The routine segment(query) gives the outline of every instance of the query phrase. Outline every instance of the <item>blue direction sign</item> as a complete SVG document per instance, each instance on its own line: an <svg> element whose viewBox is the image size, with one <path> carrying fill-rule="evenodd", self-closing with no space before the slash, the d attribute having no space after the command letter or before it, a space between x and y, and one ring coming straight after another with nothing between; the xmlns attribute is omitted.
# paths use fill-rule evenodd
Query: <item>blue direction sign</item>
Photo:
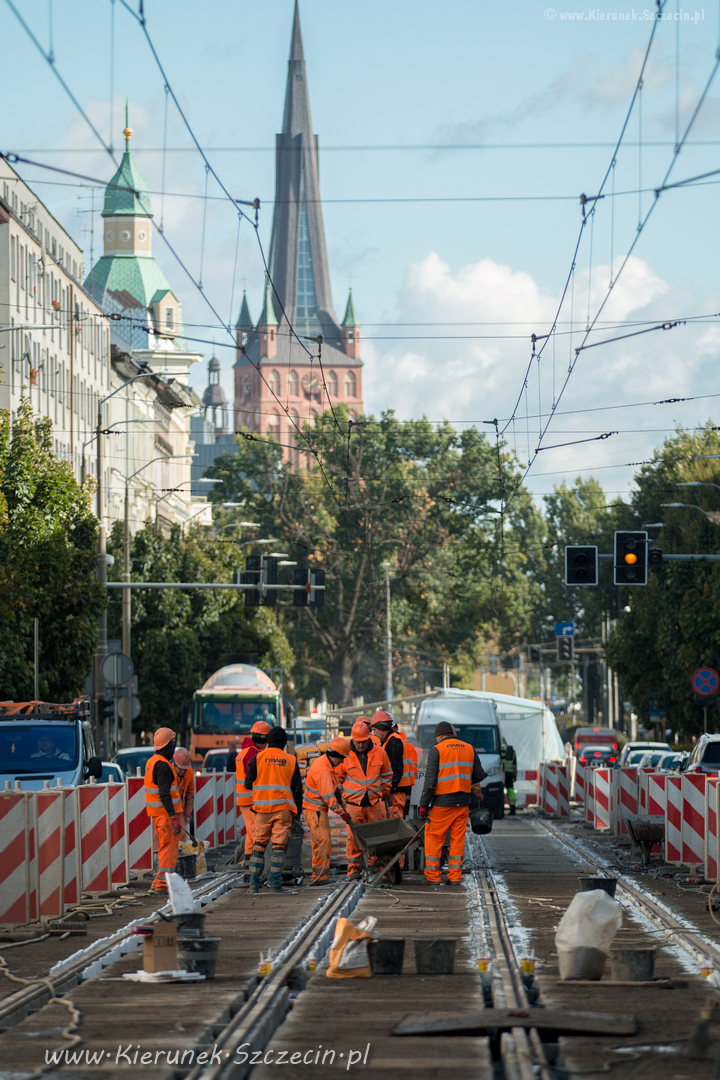
<svg viewBox="0 0 720 1080"><path fill-rule="evenodd" d="M568 622L559 622L555 623L555 637L574 637L574 622L570 621Z"/></svg>
<svg viewBox="0 0 720 1080"><path fill-rule="evenodd" d="M714 669L707 667L702 667L694 672L691 681L693 690L699 697L710 697L716 695L720 687L720 677Z"/></svg>

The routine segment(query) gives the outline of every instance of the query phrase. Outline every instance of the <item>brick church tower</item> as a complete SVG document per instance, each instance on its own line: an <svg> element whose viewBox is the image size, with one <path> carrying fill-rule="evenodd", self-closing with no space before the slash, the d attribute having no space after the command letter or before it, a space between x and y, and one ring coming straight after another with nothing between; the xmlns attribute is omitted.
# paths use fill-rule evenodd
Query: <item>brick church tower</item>
<svg viewBox="0 0 720 1080"><path fill-rule="evenodd" d="M265 282L263 307L257 324L253 324L245 295L236 325L237 359L235 366L235 431L244 426L248 431L271 435L290 446L297 442L295 426L328 410L330 404L346 403L353 418L362 414L362 362L360 358L360 329L350 291L342 324L337 320L332 301L320 196L317 135L313 135L298 6L296 0L291 44L282 133L276 136L276 191L269 262L270 279ZM322 365L326 381L323 387L319 362L312 359L291 332L288 320L301 340L316 357L317 343L304 340L322 335ZM297 458L290 450L283 450L286 459ZM261 366L264 381L256 366Z"/></svg>

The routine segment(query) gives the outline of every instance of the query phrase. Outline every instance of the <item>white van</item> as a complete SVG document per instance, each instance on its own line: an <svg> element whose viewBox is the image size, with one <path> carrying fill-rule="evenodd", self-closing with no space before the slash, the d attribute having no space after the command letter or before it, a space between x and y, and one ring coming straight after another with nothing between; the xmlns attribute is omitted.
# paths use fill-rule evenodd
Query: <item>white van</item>
<svg viewBox="0 0 720 1080"><path fill-rule="evenodd" d="M413 730L423 753L419 761L419 774L411 799L413 806L418 803L424 780L423 762L427 750L435 745L435 726L444 720L454 726L458 738L473 745L487 777L482 783L484 806L492 811L496 819L502 818L504 811L504 774L501 761L501 736L494 700L454 698L437 698L423 701L418 709Z"/></svg>

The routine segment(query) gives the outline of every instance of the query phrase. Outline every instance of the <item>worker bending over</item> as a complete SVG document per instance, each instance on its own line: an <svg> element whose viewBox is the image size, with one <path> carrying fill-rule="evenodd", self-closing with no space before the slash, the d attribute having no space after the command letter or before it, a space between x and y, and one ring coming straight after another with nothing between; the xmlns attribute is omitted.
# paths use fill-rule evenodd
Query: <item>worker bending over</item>
<svg viewBox="0 0 720 1080"><path fill-rule="evenodd" d="M247 769L251 761L257 756L258 752L266 747L268 734L271 729L269 724L264 721L257 721L253 725L249 736L244 738L241 749L237 752L235 765L236 777L236 802L241 811L245 827L244 855L243 870L248 871L253 844L255 815L252 808L252 794L247 789L244 784Z"/></svg>
<svg viewBox="0 0 720 1080"><path fill-rule="evenodd" d="M156 893L168 893L166 874L174 871L177 862L179 835L181 831L181 818L183 807L178 791L177 780L172 764L176 741L175 732L164 726L154 733L153 740L155 753L148 759L145 769L144 780L146 811L152 822L158 838L158 869L152 885L152 891Z"/></svg>
<svg viewBox="0 0 720 1080"><path fill-rule="evenodd" d="M193 817L195 794L195 776L189 751L183 747L179 747L174 751L173 760L173 768L176 773L178 792L183 808L181 824L186 834L193 831Z"/></svg>
<svg viewBox="0 0 720 1080"><path fill-rule="evenodd" d="M331 841L329 821L329 810L337 813L346 823L350 819L338 799L337 790L341 782L336 770L342 764L350 750L350 740L341 736L331 739L326 752L312 761L306 776L303 803L304 817L311 835L313 877L310 884L316 886L328 882L331 853Z"/></svg>
<svg viewBox="0 0 720 1080"><path fill-rule="evenodd" d="M425 828L425 876L428 882L441 883L440 859L446 832L450 831L448 878L450 884L461 884L466 829L471 795L483 799L480 784L486 775L472 745L457 738L453 726L447 722L439 722L435 729L436 746L429 749L425 765L425 782L420 800L419 815L428 819Z"/></svg>
<svg viewBox="0 0 720 1080"><path fill-rule="evenodd" d="M282 893L282 873L293 820L302 810L302 783L297 761L294 755L286 752L287 734L281 726L272 727L267 736L267 747L263 749L251 760L245 773L244 785L252 794L252 808L255 814L253 847L250 863L250 888L252 892L259 892L267 844L272 841L271 861L267 877L273 892Z"/></svg>
<svg viewBox="0 0 720 1080"><path fill-rule="evenodd" d="M356 721L351 731L350 751L337 770L342 782L342 797L348 814L353 825L379 820L386 818L386 801L389 801L390 788L393 774L386 752L372 741L370 729L366 722ZM348 823L347 832L346 851L348 862L347 874L350 879L360 877L362 870L362 856Z"/></svg>

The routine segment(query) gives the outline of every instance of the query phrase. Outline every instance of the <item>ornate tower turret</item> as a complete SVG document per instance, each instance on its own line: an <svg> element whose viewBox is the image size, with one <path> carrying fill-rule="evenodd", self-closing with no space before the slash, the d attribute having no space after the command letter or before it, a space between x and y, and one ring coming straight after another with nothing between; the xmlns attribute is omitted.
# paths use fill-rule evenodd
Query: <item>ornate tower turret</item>
<svg viewBox="0 0 720 1080"><path fill-rule="evenodd" d="M342 324L342 338L344 350L347 356L357 361L360 356L360 325L355 312L352 294L352 290L350 287L345 313Z"/></svg>
<svg viewBox="0 0 720 1080"><path fill-rule="evenodd" d="M270 359L276 357L278 342L278 322L275 312L272 286L269 278L266 274L264 302L262 311L258 322L259 342L259 359Z"/></svg>

